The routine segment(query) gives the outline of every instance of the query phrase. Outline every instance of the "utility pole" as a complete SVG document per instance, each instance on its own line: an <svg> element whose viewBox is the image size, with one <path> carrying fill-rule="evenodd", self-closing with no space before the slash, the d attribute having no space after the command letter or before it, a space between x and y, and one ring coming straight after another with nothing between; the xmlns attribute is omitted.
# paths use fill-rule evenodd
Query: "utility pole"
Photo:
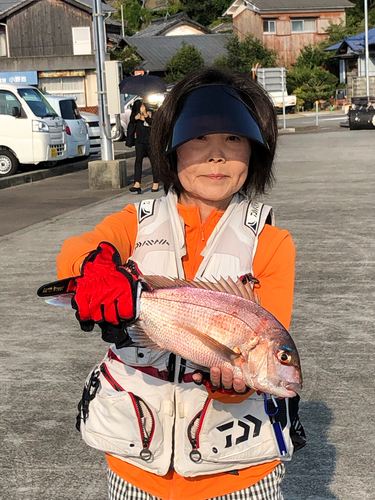
<svg viewBox="0 0 375 500"><path fill-rule="evenodd" d="M121 4L121 5L121 16L122 32L122 38L125 38L124 21L123 6L123 4Z"/></svg>
<svg viewBox="0 0 375 500"><path fill-rule="evenodd" d="M106 87L105 72L105 65L106 43L104 27L104 15L102 11L102 4L101 0L93 0L93 22L95 46L96 72L97 78L98 107L99 109L99 121L101 141L101 159L105 161L114 160L113 146L111 138L110 121L108 111Z"/></svg>
<svg viewBox="0 0 375 500"><path fill-rule="evenodd" d="M364 4L365 26L365 64L366 86L366 95L369 100L370 93L369 86L369 55L368 34L368 0L364 0Z"/></svg>

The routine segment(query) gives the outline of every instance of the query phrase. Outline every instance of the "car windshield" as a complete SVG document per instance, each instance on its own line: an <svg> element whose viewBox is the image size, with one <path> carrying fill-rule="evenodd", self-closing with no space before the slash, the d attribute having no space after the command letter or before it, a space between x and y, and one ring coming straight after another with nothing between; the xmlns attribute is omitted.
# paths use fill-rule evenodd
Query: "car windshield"
<svg viewBox="0 0 375 500"><path fill-rule="evenodd" d="M67 120L76 120L81 119L81 116L75 100L73 99L65 99L67 100L62 100L59 102L62 119L63 118Z"/></svg>
<svg viewBox="0 0 375 500"><path fill-rule="evenodd" d="M124 97L125 97L124 104L124 109L126 109L127 105L135 98L138 96L127 94L125 94Z"/></svg>
<svg viewBox="0 0 375 500"><path fill-rule="evenodd" d="M18 91L19 95L25 100L32 111L35 115L41 118L48 117L54 117L58 116L54 110L48 102L44 97L37 89L31 88L19 88Z"/></svg>

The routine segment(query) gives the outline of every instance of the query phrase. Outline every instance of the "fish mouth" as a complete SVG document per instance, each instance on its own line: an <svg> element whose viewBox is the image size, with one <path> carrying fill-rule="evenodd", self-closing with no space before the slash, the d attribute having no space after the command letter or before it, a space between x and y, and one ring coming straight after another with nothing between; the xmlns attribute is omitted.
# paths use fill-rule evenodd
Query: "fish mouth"
<svg viewBox="0 0 375 500"><path fill-rule="evenodd" d="M288 382L290 383L286 383L282 384L283 388L288 392L288 396L286 397L294 397L300 392L302 388L302 384L300 383L294 383Z"/></svg>

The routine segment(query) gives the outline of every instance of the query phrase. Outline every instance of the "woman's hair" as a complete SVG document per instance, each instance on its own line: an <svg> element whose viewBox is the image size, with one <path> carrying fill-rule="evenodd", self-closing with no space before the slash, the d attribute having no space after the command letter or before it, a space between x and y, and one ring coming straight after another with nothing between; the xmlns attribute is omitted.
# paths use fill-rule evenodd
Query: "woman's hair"
<svg viewBox="0 0 375 500"><path fill-rule="evenodd" d="M166 146L172 134L174 125L183 107L189 92L203 85L218 84L229 86L238 90L243 101L249 109L253 117L256 121L270 150L271 154L267 154L266 149L255 142L251 142L252 150L248 175L241 191L248 196L262 194L272 185L274 178L272 166L276 148L277 138L277 119L273 105L266 91L247 74L237 73L228 73L211 68L197 71L187 76L174 86L161 106L154 115L150 141L151 145L153 168L164 187L166 194L171 187L178 195L184 191L177 174L177 155L175 150L170 155L165 154Z"/></svg>
<svg viewBox="0 0 375 500"><path fill-rule="evenodd" d="M143 103L142 100L138 99L136 100L135 100L132 106L132 109L131 114L134 116L140 113L140 109Z"/></svg>

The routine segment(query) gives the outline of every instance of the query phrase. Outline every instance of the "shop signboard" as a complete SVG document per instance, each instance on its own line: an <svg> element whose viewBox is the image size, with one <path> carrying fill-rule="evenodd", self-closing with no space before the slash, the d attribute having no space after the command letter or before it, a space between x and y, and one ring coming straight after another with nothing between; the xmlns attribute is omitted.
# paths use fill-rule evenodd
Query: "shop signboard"
<svg viewBox="0 0 375 500"><path fill-rule="evenodd" d="M20 71L16 72L0 72L0 84L17 84L38 85L38 78L37 71Z"/></svg>

